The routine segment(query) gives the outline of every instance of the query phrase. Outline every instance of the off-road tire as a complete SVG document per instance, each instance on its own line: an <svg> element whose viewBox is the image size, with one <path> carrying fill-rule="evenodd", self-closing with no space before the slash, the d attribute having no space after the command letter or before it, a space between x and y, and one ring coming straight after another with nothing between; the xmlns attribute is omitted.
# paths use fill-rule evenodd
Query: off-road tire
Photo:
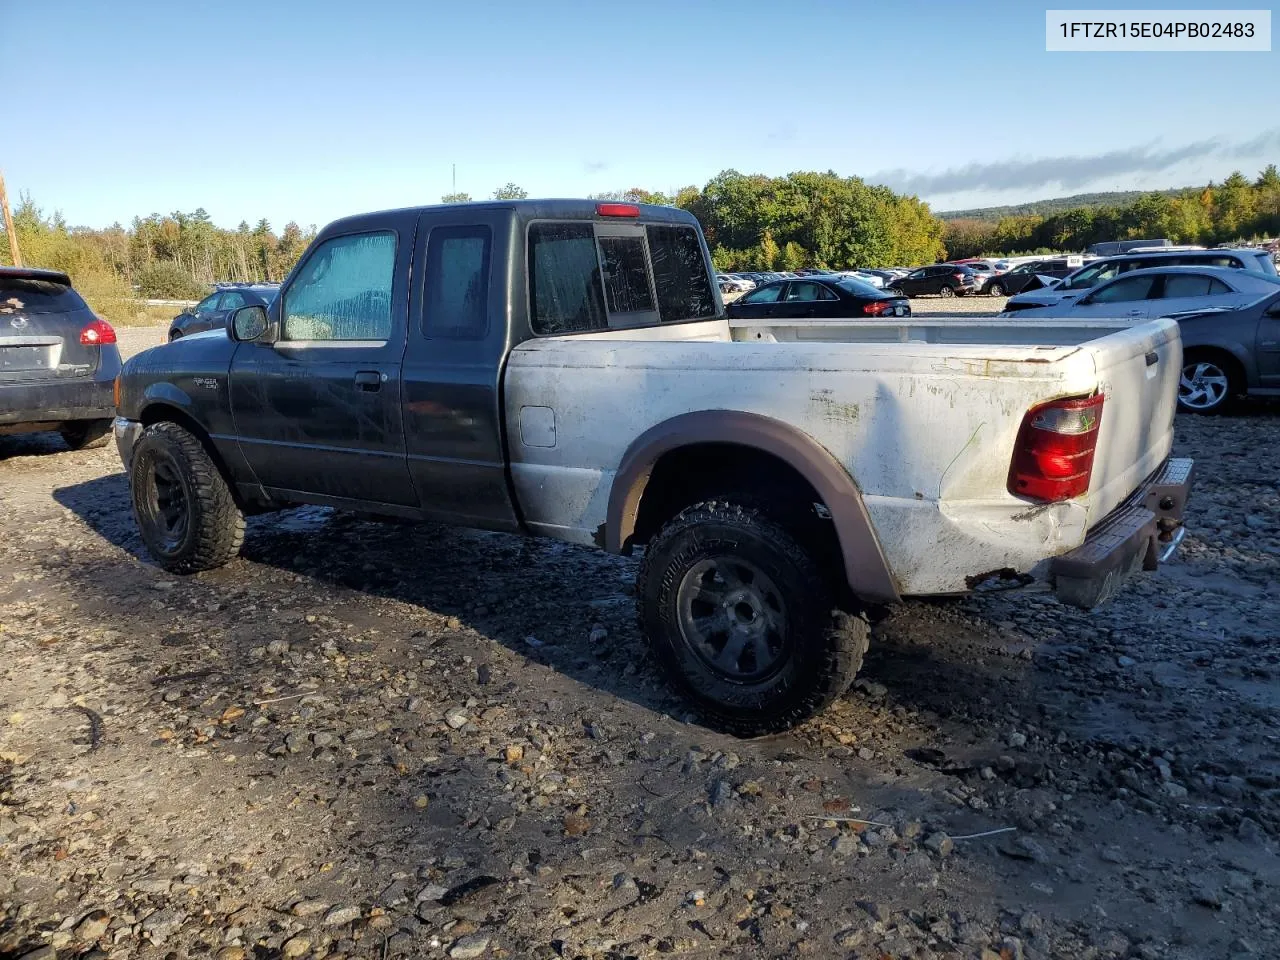
<svg viewBox="0 0 1280 960"><path fill-rule="evenodd" d="M243 542L245 526L244 517L220 471L200 441L182 426L172 422L161 422L147 428L134 449L130 470L131 499L140 534L151 556L163 569L176 574L188 574L224 566L239 552ZM151 520L156 509L147 502L154 490L154 467L159 459L171 464L185 497L185 529L174 543L166 544L163 530Z"/></svg>
<svg viewBox="0 0 1280 960"><path fill-rule="evenodd" d="M106 435L110 432L112 424L110 419L72 421L65 424L59 431L64 443L72 450L79 450L102 446L105 442Z"/></svg>
<svg viewBox="0 0 1280 960"><path fill-rule="evenodd" d="M782 525L757 506L715 498L687 507L667 523L647 544L637 579L637 608L641 629L663 674L709 724L739 736L755 736L786 730L821 712L848 689L859 669L868 644L869 630L865 620L835 608L835 588L812 555L793 534L794 524ZM717 555L739 558L754 564L774 582L786 598L788 626L783 664L777 673L756 683L735 683L721 677L695 654L681 632L677 595L683 579L695 564Z"/></svg>

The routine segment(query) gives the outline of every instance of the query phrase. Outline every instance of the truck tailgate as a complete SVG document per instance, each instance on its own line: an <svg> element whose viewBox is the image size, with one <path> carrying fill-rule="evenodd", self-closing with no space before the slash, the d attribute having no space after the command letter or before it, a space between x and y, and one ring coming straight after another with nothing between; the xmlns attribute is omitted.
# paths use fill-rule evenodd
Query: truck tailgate
<svg viewBox="0 0 1280 960"><path fill-rule="evenodd" d="M1178 380L1180 375L1182 350L1177 321L1165 319L1136 325L1085 345L1092 354L1099 383L1105 397L1088 500L1088 523L1094 524L1124 501L1169 456L1172 446Z"/></svg>

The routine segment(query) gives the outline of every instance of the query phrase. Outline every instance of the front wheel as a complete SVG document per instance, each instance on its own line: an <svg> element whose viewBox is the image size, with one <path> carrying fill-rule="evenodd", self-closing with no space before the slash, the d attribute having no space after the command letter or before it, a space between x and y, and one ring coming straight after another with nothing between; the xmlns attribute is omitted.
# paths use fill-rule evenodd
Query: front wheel
<svg viewBox="0 0 1280 960"><path fill-rule="evenodd" d="M834 592L821 567L788 529L753 507L712 499L687 508L663 527L647 546L636 585L640 624L661 670L711 724L740 736L753 736L785 730L821 712L847 689L860 667L867 646L868 628L864 620L835 609Z"/></svg>
<svg viewBox="0 0 1280 960"><path fill-rule="evenodd" d="M939 295L944 298L952 298L955 294L955 290L950 286L944 285L939 291Z"/></svg>
<svg viewBox="0 0 1280 960"><path fill-rule="evenodd" d="M1213 359L1185 358L1178 389L1178 405L1184 411L1200 414L1216 414L1225 410L1233 397L1240 389L1233 376L1233 372L1224 364Z"/></svg>
<svg viewBox="0 0 1280 960"><path fill-rule="evenodd" d="M79 450L102 445L105 437L110 430L113 422L109 419L75 421L65 424L59 432L65 443L71 450Z"/></svg>
<svg viewBox="0 0 1280 960"><path fill-rule="evenodd" d="M997 282L989 285L988 290L989 295L996 297L1004 296L1004 290L1003 285Z"/></svg>
<svg viewBox="0 0 1280 960"><path fill-rule="evenodd" d="M903 297L908 295L904 293L902 289L898 287L891 287L886 291L891 295L897 297Z"/></svg>
<svg viewBox="0 0 1280 960"><path fill-rule="evenodd" d="M187 574L222 566L238 553L244 537L244 518L222 475L199 439L176 423L164 422L148 426L134 449L130 471L132 505L142 539L152 557L169 573Z"/></svg>

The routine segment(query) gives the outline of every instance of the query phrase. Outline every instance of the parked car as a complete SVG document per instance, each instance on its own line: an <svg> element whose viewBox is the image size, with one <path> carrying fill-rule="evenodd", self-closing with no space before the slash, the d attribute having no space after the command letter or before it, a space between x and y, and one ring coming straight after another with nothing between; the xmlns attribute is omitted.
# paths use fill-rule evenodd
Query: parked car
<svg viewBox="0 0 1280 960"><path fill-rule="evenodd" d="M984 285L983 291L993 296L999 296L1016 294L1029 285L1037 287L1044 286L1040 278L1062 279L1081 266L1081 258L1057 257L1027 262L1016 266L1004 273L993 276Z"/></svg>
<svg viewBox="0 0 1280 960"><path fill-rule="evenodd" d="M800 279L779 281L760 287L726 307L730 319L819 319L865 317L908 317L912 314L906 297L894 296L851 277L837 276L828 277L811 276Z"/></svg>
<svg viewBox="0 0 1280 960"><path fill-rule="evenodd" d="M742 734L787 728L825 708L851 684L869 640L862 607L910 595L963 593L998 571L1049 578L1064 601L1088 607L1106 598L1124 576L1176 548L1190 463L1169 459L1181 351L1176 322L1104 323L1055 333L1038 347L1036 325L916 324L912 318L805 325L786 320L732 328L714 291L710 254L693 215L674 208L579 200L529 200L409 208L342 219L319 232L273 303L237 309L225 337L189 336L131 357L120 379L116 434L142 544L163 569L180 574L220 567L241 548L246 513L306 503L548 537L623 554L644 545L636 586L637 609L656 662L709 721Z"/></svg>
<svg viewBox="0 0 1280 960"><path fill-rule="evenodd" d="M1128 254L1095 260L1072 272L1055 286L1021 293L1009 300L1005 310L1019 310L1051 305L1064 300L1075 299L1102 283L1133 270L1167 266L1207 266L1239 269L1266 276L1277 276L1277 271L1267 252L1250 249L1231 249Z"/></svg>
<svg viewBox="0 0 1280 960"><path fill-rule="evenodd" d="M845 276L879 289L883 289L885 285L885 278L879 274L875 272L864 270L850 270L837 273L836 276Z"/></svg>
<svg viewBox="0 0 1280 960"><path fill-rule="evenodd" d="M1179 408L1193 413L1210 414L1222 412L1240 395L1280 395L1280 291L1280 287L1272 294L1247 305L1231 308L1218 306L1172 314L1179 324L1184 345L1183 365L1178 394Z"/></svg>
<svg viewBox="0 0 1280 960"><path fill-rule="evenodd" d="M68 274L51 270L0 266L0 434L57 431L71 449L81 449L105 437L110 431L114 410L113 383L122 366L115 331L107 322L96 316L72 285Z"/></svg>
<svg viewBox="0 0 1280 960"><path fill-rule="evenodd" d="M908 297L934 294L944 297L973 294L977 289L976 274L967 267L950 264L936 264L916 269L893 283L890 292L898 292Z"/></svg>
<svg viewBox="0 0 1280 960"><path fill-rule="evenodd" d="M1096 287L1079 297L1043 307L1004 311L1001 315L1029 319L1106 317L1144 318L1169 315L1213 307L1237 307L1252 303L1280 289L1280 278L1221 267L1161 267L1131 271Z"/></svg>
<svg viewBox="0 0 1280 960"><path fill-rule="evenodd" d="M230 313L243 306L252 305L268 306L279 293L279 284L258 283L221 287L193 307L174 318L170 325L168 336L170 342L180 337L212 329L223 329Z"/></svg>
<svg viewBox="0 0 1280 960"><path fill-rule="evenodd" d="M753 287L748 281L742 280L732 276L720 274L716 278L718 284L722 294L737 293L744 293Z"/></svg>

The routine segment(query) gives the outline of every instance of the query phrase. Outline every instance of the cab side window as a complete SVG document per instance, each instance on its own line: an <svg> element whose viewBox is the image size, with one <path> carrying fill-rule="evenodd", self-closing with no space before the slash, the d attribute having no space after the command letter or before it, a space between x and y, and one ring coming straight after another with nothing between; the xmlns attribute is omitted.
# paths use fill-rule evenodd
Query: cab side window
<svg viewBox="0 0 1280 960"><path fill-rule="evenodd" d="M434 228L430 233L424 279L424 303L423 329L427 338L462 339L482 339L488 331L488 302L491 244L491 232L488 226L448 226Z"/></svg>
<svg viewBox="0 0 1280 960"><path fill-rule="evenodd" d="M392 321L391 304L396 252L396 235L387 231L330 238L317 247L304 263L284 294L281 339L287 341L384 341L390 336Z"/></svg>

